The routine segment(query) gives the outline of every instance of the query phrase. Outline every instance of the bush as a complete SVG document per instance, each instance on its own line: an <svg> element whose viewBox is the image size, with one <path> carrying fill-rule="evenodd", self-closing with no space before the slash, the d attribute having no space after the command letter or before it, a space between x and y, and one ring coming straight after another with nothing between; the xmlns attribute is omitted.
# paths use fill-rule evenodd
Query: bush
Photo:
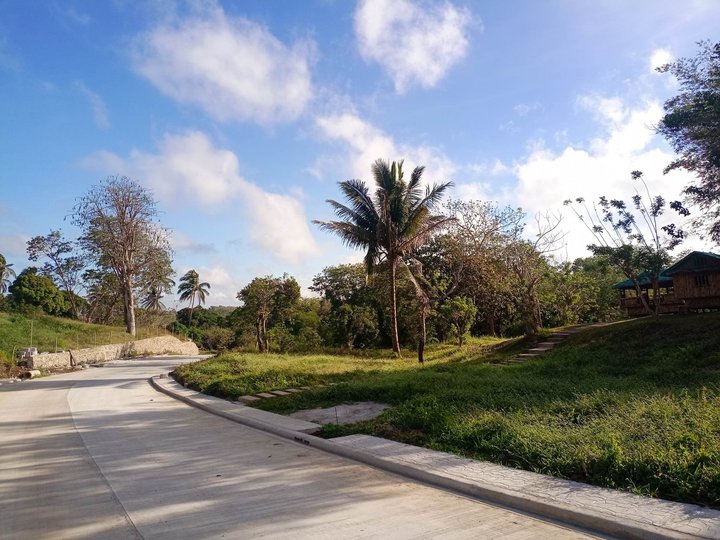
<svg viewBox="0 0 720 540"><path fill-rule="evenodd" d="M229 329L215 326L208 328L203 331L202 342L203 347L210 350L225 350L231 347L235 341L235 335L233 331Z"/></svg>

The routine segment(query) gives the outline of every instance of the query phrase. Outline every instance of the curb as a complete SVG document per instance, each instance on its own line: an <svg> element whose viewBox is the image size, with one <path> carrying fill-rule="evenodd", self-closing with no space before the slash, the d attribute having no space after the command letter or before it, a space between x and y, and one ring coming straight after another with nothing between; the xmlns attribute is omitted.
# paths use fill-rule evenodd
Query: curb
<svg viewBox="0 0 720 540"><path fill-rule="evenodd" d="M210 413L230 420L304 445L347 458L414 480L486 502L497 504L543 518L549 518L556 521L605 535L622 538L646 540L670 540L712 538L708 536L697 535L589 510L584 508L573 508L521 492L506 489L493 485L484 485L478 482L449 477L430 471L382 458L367 452L355 450L326 439L300 432L286 429L250 418L241 418L216 408L209 404L195 401L192 397L181 394L178 390L188 390L164 374L149 379L150 384L157 390L173 398ZM204 399L210 397L203 394Z"/></svg>

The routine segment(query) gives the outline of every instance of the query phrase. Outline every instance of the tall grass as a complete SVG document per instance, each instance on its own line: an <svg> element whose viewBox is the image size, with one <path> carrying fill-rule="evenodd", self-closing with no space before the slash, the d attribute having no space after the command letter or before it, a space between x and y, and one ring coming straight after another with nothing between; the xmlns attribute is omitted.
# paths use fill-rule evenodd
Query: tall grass
<svg viewBox="0 0 720 540"><path fill-rule="evenodd" d="M322 432L328 437L353 433L367 433L538 472L659 497L720 507L720 313L663 317L658 321L638 320L578 333L548 354L520 365L503 366L493 363L518 351L519 343L472 344L464 350L446 346L430 348L428 365L419 368L411 359L298 356L227 355L178 370L182 378L202 390L226 397L285 387L335 382L333 386L260 402L259 407L281 412L358 400L376 400L394 405L376 420L348 426L326 426Z"/></svg>

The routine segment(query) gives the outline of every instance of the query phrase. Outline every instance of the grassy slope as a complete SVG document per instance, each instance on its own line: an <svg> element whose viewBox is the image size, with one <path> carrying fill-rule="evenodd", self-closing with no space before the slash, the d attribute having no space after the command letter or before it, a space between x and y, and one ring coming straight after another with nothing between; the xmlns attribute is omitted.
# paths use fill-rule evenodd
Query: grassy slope
<svg viewBox="0 0 720 540"><path fill-rule="evenodd" d="M46 316L38 316L34 318L33 338L32 343L41 352L53 352L56 346L60 350L88 347L110 343L119 343L132 340L131 336L127 334L124 327L117 327L82 323L70 319ZM31 319L20 314L0 312L0 350L10 359L14 349L17 351L30 345ZM149 337L140 334L138 338Z"/></svg>
<svg viewBox="0 0 720 540"><path fill-rule="evenodd" d="M260 407L281 412L354 400L378 400L395 406L376 420L348 427L328 426L323 432L328 436L358 432L368 433L539 472L650 495L720 507L720 314L662 317L659 322L638 320L584 332L573 336L551 353L521 365L501 366L488 362L510 352L482 352L476 344L464 353L442 358L452 350L430 351L437 358L422 368L408 360L372 359L273 357L269 363L258 355L228 356L214 361L216 371L223 362L253 392L316 382L339 382L336 386L261 402ZM204 390L215 391L223 387L215 382L205 379ZM346 361L345 374L339 367Z"/></svg>

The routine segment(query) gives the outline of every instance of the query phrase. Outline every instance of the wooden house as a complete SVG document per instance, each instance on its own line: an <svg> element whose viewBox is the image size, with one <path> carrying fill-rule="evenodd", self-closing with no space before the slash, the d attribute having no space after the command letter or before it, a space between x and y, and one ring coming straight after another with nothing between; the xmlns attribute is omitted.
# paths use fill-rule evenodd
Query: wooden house
<svg viewBox="0 0 720 540"><path fill-rule="evenodd" d="M684 313L709 309L720 309L720 255L711 253L694 251L660 273L659 294L655 299L651 279L646 275L638 276L641 292L652 306L659 305L658 313ZM629 315L634 316L646 314L633 282L629 279L612 285L620 291L620 305Z"/></svg>

